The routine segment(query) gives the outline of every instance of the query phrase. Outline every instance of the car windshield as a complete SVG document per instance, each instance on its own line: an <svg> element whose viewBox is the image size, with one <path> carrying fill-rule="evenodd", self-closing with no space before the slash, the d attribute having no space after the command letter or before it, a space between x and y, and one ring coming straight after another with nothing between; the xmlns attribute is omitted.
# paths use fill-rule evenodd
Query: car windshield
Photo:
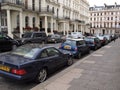
<svg viewBox="0 0 120 90"><path fill-rule="evenodd" d="M39 48L26 47L22 47L22 46L18 48L11 53L17 55L18 55L28 58L32 59L35 58L35 57L37 54L39 50Z"/></svg>
<svg viewBox="0 0 120 90"><path fill-rule="evenodd" d="M24 35L23 33L23 38L30 38L32 34L33 33L25 33Z"/></svg>
<svg viewBox="0 0 120 90"><path fill-rule="evenodd" d="M76 45L76 41L72 40L66 40L64 43L66 44L75 46Z"/></svg>

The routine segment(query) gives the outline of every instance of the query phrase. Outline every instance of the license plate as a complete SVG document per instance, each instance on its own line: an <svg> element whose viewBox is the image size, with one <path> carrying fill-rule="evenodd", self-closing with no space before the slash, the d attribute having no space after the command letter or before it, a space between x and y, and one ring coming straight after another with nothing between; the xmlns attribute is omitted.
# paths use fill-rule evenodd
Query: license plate
<svg viewBox="0 0 120 90"><path fill-rule="evenodd" d="M71 49L71 46L67 45L63 47L66 49Z"/></svg>
<svg viewBox="0 0 120 90"><path fill-rule="evenodd" d="M0 65L0 70L6 71L9 72L10 70L10 68L6 66Z"/></svg>

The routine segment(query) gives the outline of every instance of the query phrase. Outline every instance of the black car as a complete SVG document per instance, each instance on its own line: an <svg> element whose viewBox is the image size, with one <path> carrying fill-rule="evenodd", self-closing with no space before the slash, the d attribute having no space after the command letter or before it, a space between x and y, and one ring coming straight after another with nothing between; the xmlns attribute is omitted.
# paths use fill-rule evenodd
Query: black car
<svg viewBox="0 0 120 90"><path fill-rule="evenodd" d="M89 36L90 37L86 37L84 40L86 41L86 44L91 48L89 49L96 50L101 47L101 42L97 37Z"/></svg>
<svg viewBox="0 0 120 90"><path fill-rule="evenodd" d="M65 65L72 65L73 61L72 57L71 56L70 52L62 51L53 47L49 46L40 46L40 44L27 44L19 47L15 50L9 53L3 54L5 55L0 55L0 76L11 79L12 80L16 80L24 82L25 81L29 81L34 80L38 83L42 82L47 78L48 74L52 72Z"/></svg>
<svg viewBox="0 0 120 90"><path fill-rule="evenodd" d="M52 42L57 43L62 41L61 36L57 34L52 34L54 35L48 35L47 41L48 43Z"/></svg>
<svg viewBox="0 0 120 90"><path fill-rule="evenodd" d="M47 39L47 36L45 32L27 32L22 35L22 39L20 40L22 44L31 43L45 43Z"/></svg>
<svg viewBox="0 0 120 90"><path fill-rule="evenodd" d="M13 39L10 37L4 34L0 34L0 52L8 51L16 49L19 45L20 47L20 44L17 40Z"/></svg>

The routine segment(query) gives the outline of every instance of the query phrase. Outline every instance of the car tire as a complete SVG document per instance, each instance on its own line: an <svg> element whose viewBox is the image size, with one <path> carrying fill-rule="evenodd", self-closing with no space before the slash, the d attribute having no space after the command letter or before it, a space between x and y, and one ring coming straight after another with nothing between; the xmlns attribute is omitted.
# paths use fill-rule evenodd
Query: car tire
<svg viewBox="0 0 120 90"><path fill-rule="evenodd" d="M81 57L81 53L78 53L77 58L80 59Z"/></svg>
<svg viewBox="0 0 120 90"><path fill-rule="evenodd" d="M47 70L44 68L40 70L37 76L35 81L37 82L35 83L41 83L45 81L47 77Z"/></svg>
<svg viewBox="0 0 120 90"><path fill-rule="evenodd" d="M18 47L16 45L12 45L12 50L14 50Z"/></svg>
<svg viewBox="0 0 120 90"><path fill-rule="evenodd" d="M67 62L67 66L69 66L73 64L73 59L74 58L70 57Z"/></svg>

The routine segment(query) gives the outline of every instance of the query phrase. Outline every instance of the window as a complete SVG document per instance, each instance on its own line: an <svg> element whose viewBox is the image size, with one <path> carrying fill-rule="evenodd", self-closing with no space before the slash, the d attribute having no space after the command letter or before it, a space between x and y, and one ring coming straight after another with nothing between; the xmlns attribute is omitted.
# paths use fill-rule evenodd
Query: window
<svg viewBox="0 0 120 90"><path fill-rule="evenodd" d="M77 41L77 45L84 45L86 43L83 41Z"/></svg>
<svg viewBox="0 0 120 90"><path fill-rule="evenodd" d="M48 48L47 51L49 56L52 56L59 55L59 51L54 48Z"/></svg>
<svg viewBox="0 0 120 90"><path fill-rule="evenodd" d="M17 21L17 27L20 26L19 21L19 16L18 14L16 18L18 19L16 19Z"/></svg>
<svg viewBox="0 0 120 90"><path fill-rule="evenodd" d="M36 33L32 36L35 37L42 37L42 33Z"/></svg>
<svg viewBox="0 0 120 90"><path fill-rule="evenodd" d="M52 11L54 14L54 8L53 6Z"/></svg>
<svg viewBox="0 0 120 90"><path fill-rule="evenodd" d="M29 25L29 17L27 15L25 18L25 26L28 27Z"/></svg>
<svg viewBox="0 0 120 90"><path fill-rule="evenodd" d="M49 56L48 55L46 51L47 50L45 50L41 52L40 58L44 58Z"/></svg>
<svg viewBox="0 0 120 90"><path fill-rule="evenodd" d="M49 5L47 5L47 12L49 12Z"/></svg>
<svg viewBox="0 0 120 90"><path fill-rule="evenodd" d="M32 9L34 12L35 8L35 0L32 0Z"/></svg>
<svg viewBox="0 0 120 90"><path fill-rule="evenodd" d="M33 28L35 28L35 18L34 16L32 22L33 20Z"/></svg>

